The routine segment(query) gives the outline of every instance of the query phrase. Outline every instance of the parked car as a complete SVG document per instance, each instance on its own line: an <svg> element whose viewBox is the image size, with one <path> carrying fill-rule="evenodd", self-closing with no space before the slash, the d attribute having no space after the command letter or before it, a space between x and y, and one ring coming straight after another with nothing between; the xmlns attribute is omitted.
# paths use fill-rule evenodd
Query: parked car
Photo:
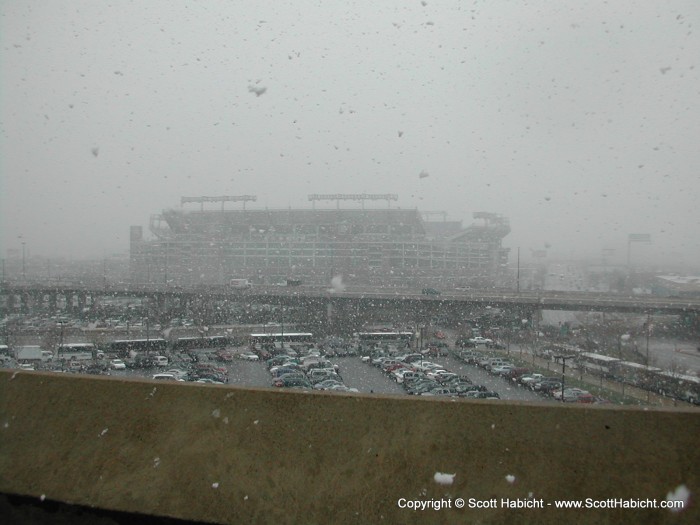
<svg viewBox="0 0 700 525"><path fill-rule="evenodd" d="M494 374L499 375L505 375L509 373L516 368L515 367L515 366L511 364L500 364L502 365L493 366L490 371Z"/></svg>
<svg viewBox="0 0 700 525"><path fill-rule="evenodd" d="M110 367L114 370L124 370L126 369L126 365L124 361L120 359L112 359L110 363Z"/></svg>
<svg viewBox="0 0 700 525"><path fill-rule="evenodd" d="M342 383L341 385L337 385L328 389L328 390L336 392L340 392L357 393L360 391L356 388L348 387Z"/></svg>
<svg viewBox="0 0 700 525"><path fill-rule="evenodd" d="M517 382L524 386L529 386L540 381L545 378L543 374L535 373L524 375L518 378L517 377Z"/></svg>
<svg viewBox="0 0 700 525"><path fill-rule="evenodd" d="M164 373L153 374L152 379L156 380L175 381L184 381L181 379L179 379L172 374Z"/></svg>
<svg viewBox="0 0 700 525"><path fill-rule="evenodd" d="M278 387L292 388L303 389L312 389L312 385L307 379L303 378L289 378L287 379L281 379L273 382L273 386Z"/></svg>
<svg viewBox="0 0 700 525"><path fill-rule="evenodd" d="M178 369L169 369L164 372L164 373L171 374L177 378L180 379L184 379L186 380L189 374L185 371Z"/></svg>
<svg viewBox="0 0 700 525"><path fill-rule="evenodd" d="M537 390L541 393L549 395L554 391L561 388L562 385L560 381L546 381L540 383Z"/></svg>
<svg viewBox="0 0 700 525"><path fill-rule="evenodd" d="M520 368L516 367L506 374L505 375L506 378L510 380L516 380L521 377L532 372L529 369L525 368Z"/></svg>
<svg viewBox="0 0 700 525"><path fill-rule="evenodd" d="M481 353L465 350L463 350L458 353L457 357L463 361L468 364L477 364L483 357Z"/></svg>
<svg viewBox="0 0 700 525"><path fill-rule="evenodd" d="M281 375L274 379L274 381L281 381L283 382L290 379L307 379L305 375L301 372L291 372Z"/></svg>
<svg viewBox="0 0 700 525"><path fill-rule="evenodd" d="M474 391L466 394L465 398L466 397L477 399L500 399L500 395L496 392L490 391Z"/></svg>
<svg viewBox="0 0 700 525"><path fill-rule="evenodd" d="M468 384L472 384L471 380L467 375L462 375L454 374L454 376L450 376L443 378L440 382L444 385L460 384L461 383Z"/></svg>
<svg viewBox="0 0 700 525"><path fill-rule="evenodd" d="M243 360L250 361L259 361L259 358L260 359L258 355L252 352L246 352L238 354L238 357Z"/></svg>
<svg viewBox="0 0 700 525"><path fill-rule="evenodd" d="M484 392L488 390L484 385L478 385L461 383L453 386L457 393L461 397L469 397L469 392Z"/></svg>
<svg viewBox="0 0 700 525"><path fill-rule="evenodd" d="M220 350L216 352L216 357L221 361L225 362L229 362L233 360L233 356L231 352L224 350Z"/></svg>
<svg viewBox="0 0 700 525"><path fill-rule="evenodd" d="M195 381L195 382L199 383L210 384L217 384L221 385L225 384L224 382L213 379L206 378L202 378Z"/></svg>
<svg viewBox="0 0 700 525"><path fill-rule="evenodd" d="M513 364L501 358L491 358L489 359L483 360L478 364L488 371L495 367L511 365Z"/></svg>
<svg viewBox="0 0 700 525"><path fill-rule="evenodd" d="M411 369L400 369L402 370L397 370L393 372L393 376L394 380L398 383L402 383L420 378L425 377L422 373L414 371Z"/></svg>
<svg viewBox="0 0 700 525"><path fill-rule="evenodd" d="M308 380L312 385L325 380L332 379L337 381L342 382L342 380L338 374L332 369L313 369L307 376Z"/></svg>
<svg viewBox="0 0 700 525"><path fill-rule="evenodd" d="M490 339L479 336L476 336L469 339L469 342L479 346L481 344L486 345L494 342Z"/></svg>
<svg viewBox="0 0 700 525"><path fill-rule="evenodd" d="M463 337L459 337L455 342L455 347L458 348L472 348L476 347L476 344L472 342L467 338Z"/></svg>
<svg viewBox="0 0 700 525"><path fill-rule="evenodd" d="M567 388L563 390L565 391L559 390L553 391L551 394L553 398L561 401L563 396L564 402L579 402L580 399L588 402L592 402L596 399L588 391L578 388Z"/></svg>
<svg viewBox="0 0 700 525"><path fill-rule="evenodd" d="M435 381L425 380L427 381L419 381L413 384L408 388L406 390L409 395L419 395L423 392L426 392L432 389L441 386Z"/></svg>
<svg viewBox="0 0 700 525"><path fill-rule="evenodd" d="M434 388L425 392L423 392L419 395L426 396L446 396L453 397L457 396L457 392L454 388L446 387L440 387Z"/></svg>
<svg viewBox="0 0 700 525"><path fill-rule="evenodd" d="M343 383L337 380L331 379L327 379L314 384L313 388L316 390L326 390L338 385L342 385Z"/></svg>

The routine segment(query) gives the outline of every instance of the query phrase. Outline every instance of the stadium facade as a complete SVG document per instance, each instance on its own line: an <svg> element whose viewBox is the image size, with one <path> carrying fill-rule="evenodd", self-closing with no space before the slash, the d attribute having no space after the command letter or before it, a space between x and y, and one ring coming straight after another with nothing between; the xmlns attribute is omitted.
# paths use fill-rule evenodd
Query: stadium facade
<svg viewBox="0 0 700 525"><path fill-rule="evenodd" d="M479 212L474 214L475 223L464 228L460 222L443 220L430 222L418 209L390 208L390 202L395 196L333 195L329 196L308 196L314 203L312 209L245 209L245 202L255 200L254 196L228 197L182 197L180 209L169 209L151 217L150 228L154 239L145 240L141 226L132 226L130 241L130 278L133 283L166 283L174 285L222 285L233 279L247 279L254 284L281 284L292 278L307 284L327 285L333 276L342 275L344 283L375 286L416 287L469 286L477 287L497 285L506 277L508 249L502 247L502 240L510 231L508 220L498 214ZM387 207L382 209L365 209L365 200L387 198ZM322 199L335 198L336 209L316 209L315 202ZM340 208L340 200L361 200L363 209ZM225 202L243 201L243 209L225 209ZM200 203L200 210L184 209L188 203ZM205 209L205 203L220 203L219 209Z"/></svg>

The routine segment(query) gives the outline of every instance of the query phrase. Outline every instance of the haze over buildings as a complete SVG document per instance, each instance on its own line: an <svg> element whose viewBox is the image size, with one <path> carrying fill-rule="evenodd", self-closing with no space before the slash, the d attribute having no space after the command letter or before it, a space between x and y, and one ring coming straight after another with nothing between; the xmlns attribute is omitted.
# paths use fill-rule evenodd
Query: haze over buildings
<svg viewBox="0 0 700 525"><path fill-rule="evenodd" d="M511 231L502 245L528 258L535 249L560 257L600 256L602 248L614 248L617 262L624 262L629 233L650 233L653 245L635 247L637 256L678 263L700 261L700 182L700 120L698 64L700 4L694 0L651 2L589 0L581 3L420 1L330 3L290 2L108 2L100 0L53 2L5 1L0 8L1 69L0 84L0 252L4 258L10 250L51 257L96 258L129 251L129 225L148 225L150 214L178 206L181 195L258 195L258 208L303 208L310 193L397 193L396 209L448 212L450 220L470 224L474 212L489 211L510 218Z"/></svg>

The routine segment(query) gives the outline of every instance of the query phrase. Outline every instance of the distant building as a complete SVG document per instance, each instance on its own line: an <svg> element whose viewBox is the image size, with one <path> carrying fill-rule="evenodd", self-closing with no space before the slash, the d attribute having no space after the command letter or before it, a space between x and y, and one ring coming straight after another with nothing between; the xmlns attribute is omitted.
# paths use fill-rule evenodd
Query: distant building
<svg viewBox="0 0 700 525"><path fill-rule="evenodd" d="M247 279L254 284L280 284L289 279L301 280L304 284L328 284L333 276L341 274L346 283L392 286L423 286L443 284L485 286L497 284L505 276L508 250L501 246L502 240L510 231L508 220L500 215L482 212L473 214L477 222L465 228L458 222L425 222L418 210L392 209L350 209L345 208L327 209L224 209L224 202L244 199L232 197L183 197L182 203L200 202L200 210L168 209L150 219L150 230L156 239L145 240L141 226L132 226L130 240L130 277L132 282L167 283L175 285L222 284L234 279ZM204 210L204 202L221 202L220 210Z"/></svg>
<svg viewBox="0 0 700 525"><path fill-rule="evenodd" d="M668 297L672 296L677 297L700 297L700 276L661 275L654 278L651 290L654 295Z"/></svg>

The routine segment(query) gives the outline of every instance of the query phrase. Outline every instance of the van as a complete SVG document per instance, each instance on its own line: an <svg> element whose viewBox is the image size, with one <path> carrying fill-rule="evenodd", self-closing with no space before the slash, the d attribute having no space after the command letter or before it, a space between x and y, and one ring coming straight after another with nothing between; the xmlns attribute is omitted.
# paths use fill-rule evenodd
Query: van
<svg viewBox="0 0 700 525"><path fill-rule="evenodd" d="M168 363L168 358L164 356L154 356L153 358L153 362L155 366L162 367L168 366L169 362Z"/></svg>
<svg viewBox="0 0 700 525"><path fill-rule="evenodd" d="M486 363L483 367L487 370L491 370L493 368L498 366L509 365L510 363L504 359L500 358L492 358L487 360L486 359Z"/></svg>

